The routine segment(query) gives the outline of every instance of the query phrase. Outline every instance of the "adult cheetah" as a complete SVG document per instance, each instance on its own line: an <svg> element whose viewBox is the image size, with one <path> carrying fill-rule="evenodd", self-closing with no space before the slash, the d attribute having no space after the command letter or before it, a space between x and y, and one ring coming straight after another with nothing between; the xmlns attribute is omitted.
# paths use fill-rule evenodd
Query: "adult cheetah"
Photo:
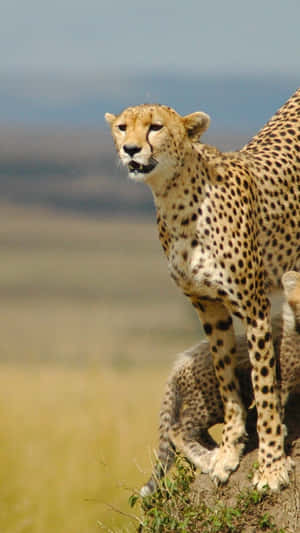
<svg viewBox="0 0 300 533"><path fill-rule="evenodd" d="M130 178L147 183L152 191L157 212L157 222L161 243L167 257L170 274L195 307L208 338L224 406L224 426L221 444L210 466L210 476L217 482L225 482L238 465L245 439L245 410L240 398L238 379L235 374L236 360L236 346L231 315L240 316L245 326L252 372L252 379L258 415L259 450L258 454L259 466L254 482L260 490L267 484L273 491L288 484L291 463L284 453L284 433L280 416L279 396L276 385L275 359L271 333L270 308L267 292L279 285L282 274L290 269L300 271L300 88L241 152L221 153L216 148L200 143L199 138L209 125L209 118L204 112L197 112L183 117L167 106L147 104L128 108L118 115L106 114L121 161L128 169Z"/></svg>
<svg viewBox="0 0 300 533"><path fill-rule="evenodd" d="M200 467L202 473L209 471L209 467L216 445L209 435L208 430L211 426L224 421L223 405L219 390L212 359L207 341L203 342L187 350L181 354L176 362L167 382L160 412L159 445L157 456L157 462L151 477L141 490L141 496L147 496L156 490L159 479L164 476L174 462L175 456L175 449L183 453L196 467ZM282 283L284 288L285 298L282 311L282 317L278 316L272 320L275 353L278 358L278 368L282 408L286 405L290 393L295 391L300 384L300 274L295 272L289 272L283 275ZM247 342L245 336L239 336L237 340L238 357L237 364L237 373L244 403L247 409L253 406L253 391L251 381L251 368L248 355Z"/></svg>

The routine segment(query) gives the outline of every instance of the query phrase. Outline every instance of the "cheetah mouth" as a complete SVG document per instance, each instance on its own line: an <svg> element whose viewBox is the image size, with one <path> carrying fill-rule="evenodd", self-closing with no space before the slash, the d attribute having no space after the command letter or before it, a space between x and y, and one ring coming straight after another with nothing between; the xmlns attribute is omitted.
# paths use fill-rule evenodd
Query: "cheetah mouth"
<svg viewBox="0 0 300 533"><path fill-rule="evenodd" d="M151 160L151 161L148 165L144 165L137 162L133 160L129 162L128 167L129 172L133 174L147 174L149 173L156 167L157 163L155 160Z"/></svg>

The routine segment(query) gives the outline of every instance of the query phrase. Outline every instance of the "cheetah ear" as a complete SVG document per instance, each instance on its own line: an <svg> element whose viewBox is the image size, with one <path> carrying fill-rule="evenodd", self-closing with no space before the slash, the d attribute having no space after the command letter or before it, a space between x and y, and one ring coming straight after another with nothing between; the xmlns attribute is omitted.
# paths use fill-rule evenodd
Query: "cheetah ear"
<svg viewBox="0 0 300 533"><path fill-rule="evenodd" d="M105 119L109 125L113 125L112 124L114 121L116 117L114 114L109 113L105 113Z"/></svg>
<svg viewBox="0 0 300 533"><path fill-rule="evenodd" d="M190 114L183 117L183 122L188 135L191 140L198 140L202 134L206 131L209 126L210 122L210 117L206 113L202 112L197 112Z"/></svg>
<svg viewBox="0 0 300 533"><path fill-rule="evenodd" d="M285 294L286 298L288 299L291 293L294 289L299 288L300 290L300 273L299 273L295 271L289 271L284 274L281 279Z"/></svg>

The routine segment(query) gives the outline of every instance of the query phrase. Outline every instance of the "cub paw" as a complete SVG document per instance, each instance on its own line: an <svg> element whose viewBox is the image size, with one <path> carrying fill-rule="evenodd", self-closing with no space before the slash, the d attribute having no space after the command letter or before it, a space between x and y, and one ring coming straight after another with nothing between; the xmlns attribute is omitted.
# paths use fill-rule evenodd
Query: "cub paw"
<svg viewBox="0 0 300 533"><path fill-rule="evenodd" d="M199 454L198 456L194 455L189 457L190 459L197 468L200 468L202 474L209 474L211 470L211 463L214 456L215 450L208 450L204 453L203 451L200 456Z"/></svg>
<svg viewBox="0 0 300 533"><path fill-rule="evenodd" d="M218 485L227 481L231 473L237 469L239 465L240 461L240 457L243 450L244 446L243 444L238 444L234 446L232 445L228 445L225 447L220 447L213 451L210 463L210 468L209 475L216 485Z"/></svg>

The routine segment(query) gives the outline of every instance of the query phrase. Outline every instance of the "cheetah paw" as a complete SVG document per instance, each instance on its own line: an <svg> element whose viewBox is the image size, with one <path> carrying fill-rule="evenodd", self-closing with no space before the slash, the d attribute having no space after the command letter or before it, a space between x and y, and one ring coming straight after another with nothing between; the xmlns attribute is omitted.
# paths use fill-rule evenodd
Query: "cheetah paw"
<svg viewBox="0 0 300 533"><path fill-rule="evenodd" d="M254 474L253 480L253 484L256 486L257 490L262 491L268 487L271 491L276 492L280 491L280 489L286 487L289 483L289 475L294 467L295 465L294 461L289 457L282 457L280 461L277 461L272 465L268 468L260 469Z"/></svg>
<svg viewBox="0 0 300 533"><path fill-rule="evenodd" d="M232 446L220 447L214 450L211 458L209 475L216 485L221 483L225 483L228 479L231 473L237 469L239 465L241 453L242 453L244 446L243 444L239 444Z"/></svg>

